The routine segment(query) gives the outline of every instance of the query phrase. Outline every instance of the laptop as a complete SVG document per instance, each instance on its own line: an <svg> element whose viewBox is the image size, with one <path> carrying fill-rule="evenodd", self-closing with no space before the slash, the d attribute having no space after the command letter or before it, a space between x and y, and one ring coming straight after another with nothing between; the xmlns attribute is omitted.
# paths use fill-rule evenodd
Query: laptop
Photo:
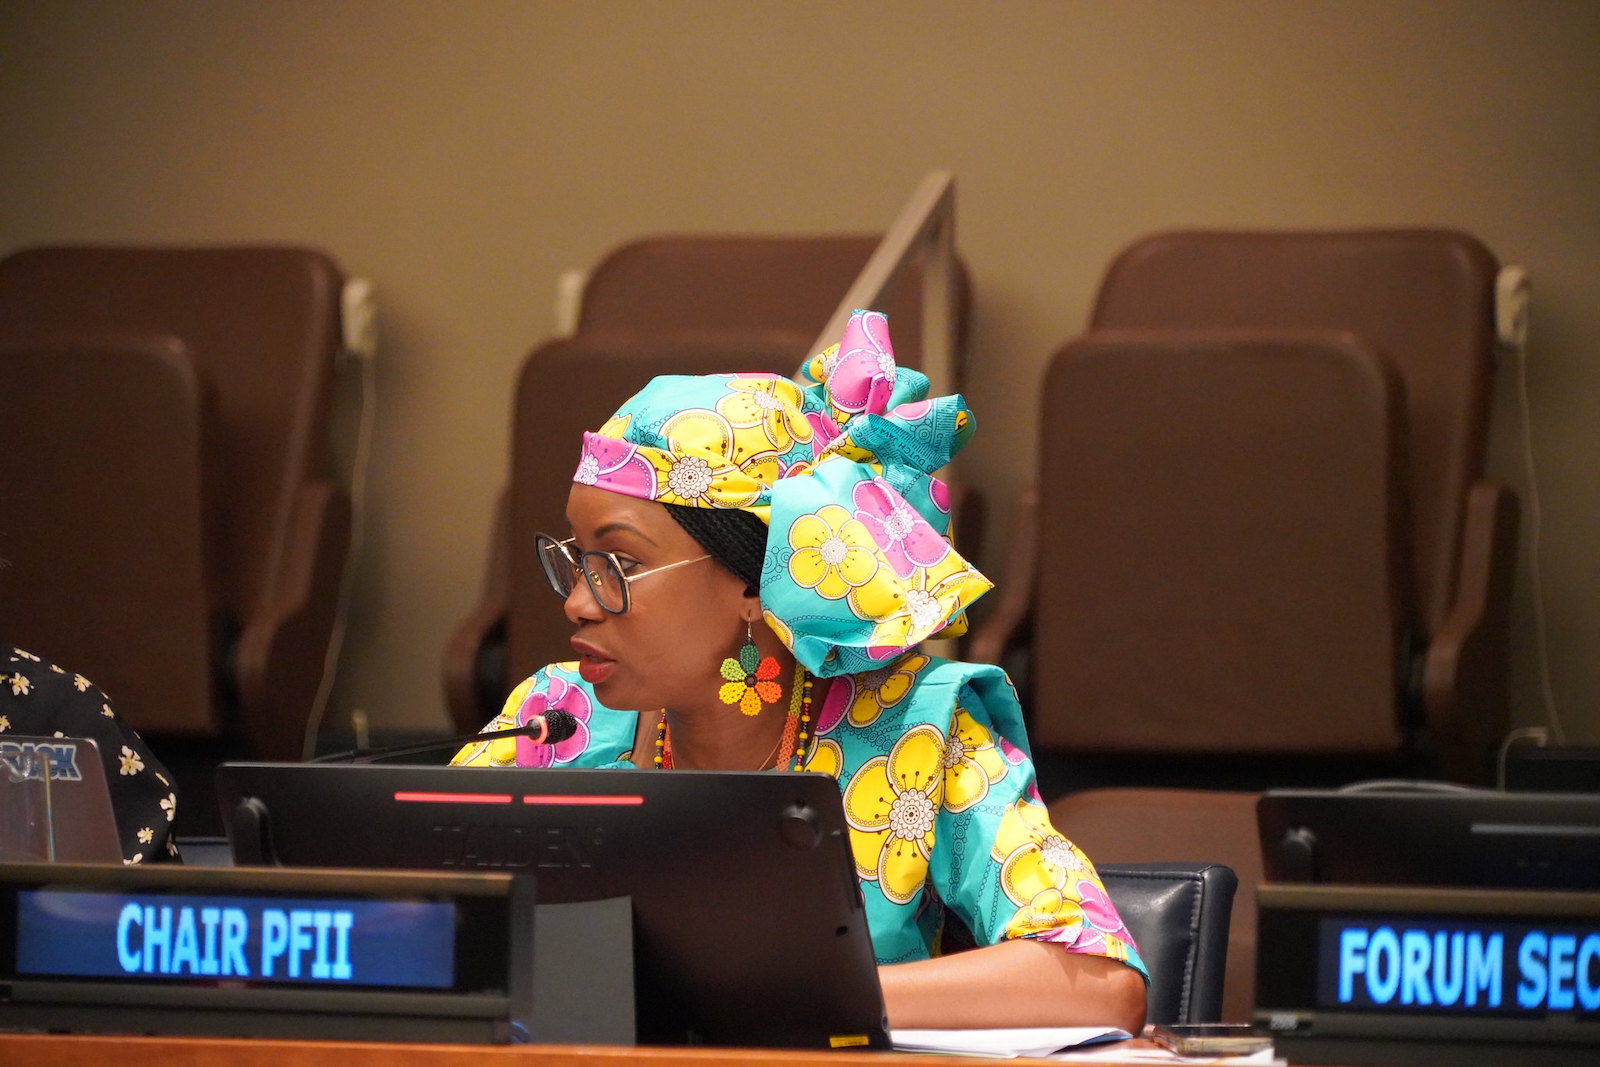
<svg viewBox="0 0 1600 1067"><path fill-rule="evenodd" d="M122 863L124 859L102 759L95 741L85 738L0 734L0 807L7 813L0 821L0 862Z"/></svg>
<svg viewBox="0 0 1600 1067"><path fill-rule="evenodd" d="M632 919L631 944L608 954L633 956L639 1043L814 1048L889 1048L875 959L837 783L828 775L597 769L476 768L402 765L227 763L217 769L218 792L237 863L532 873L539 903L582 907L624 899L622 925ZM579 981L606 951L593 944L572 954L557 981Z"/></svg>

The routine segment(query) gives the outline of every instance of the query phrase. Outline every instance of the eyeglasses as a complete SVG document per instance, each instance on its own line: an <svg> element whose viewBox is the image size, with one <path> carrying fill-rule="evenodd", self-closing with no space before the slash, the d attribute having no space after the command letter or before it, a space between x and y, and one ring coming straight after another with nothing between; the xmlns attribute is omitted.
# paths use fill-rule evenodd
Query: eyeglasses
<svg viewBox="0 0 1600 1067"><path fill-rule="evenodd" d="M564 599L570 596L581 575L601 609L612 615L624 615L631 607L630 585L640 578L711 558L710 554L667 564L631 574L625 574L621 563L614 553L595 551L576 553L572 547L575 538L557 540L543 533L535 535L535 545L542 568L553 590Z"/></svg>

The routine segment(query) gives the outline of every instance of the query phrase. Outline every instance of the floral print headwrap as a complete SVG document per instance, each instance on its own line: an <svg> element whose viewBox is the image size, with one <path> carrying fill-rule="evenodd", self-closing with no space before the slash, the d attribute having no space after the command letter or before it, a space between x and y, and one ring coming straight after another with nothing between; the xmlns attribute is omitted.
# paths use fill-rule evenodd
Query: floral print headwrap
<svg viewBox="0 0 1600 1067"><path fill-rule="evenodd" d="M927 376L895 365L884 314L856 310L840 343L806 361L796 381L771 374L656 377L595 433L586 433L574 482L671 505L749 510L769 524L759 593L767 622L807 670L824 677L872 670L932 635L955 636L965 631L965 608L993 585L954 550L949 486L932 475L968 442L975 425L960 395L929 398Z"/></svg>

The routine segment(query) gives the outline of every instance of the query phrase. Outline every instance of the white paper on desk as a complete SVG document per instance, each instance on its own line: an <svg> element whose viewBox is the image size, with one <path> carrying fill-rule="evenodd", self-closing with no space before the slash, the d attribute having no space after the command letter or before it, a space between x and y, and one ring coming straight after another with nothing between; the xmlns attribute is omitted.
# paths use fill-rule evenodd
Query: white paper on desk
<svg viewBox="0 0 1600 1067"><path fill-rule="evenodd" d="M1008 1058L1045 1056L1058 1051L1106 1041L1126 1040L1130 1035L1121 1029L1101 1027L1052 1027L1048 1028L891 1030L890 1037L895 1050L934 1052Z"/></svg>
<svg viewBox="0 0 1600 1067"><path fill-rule="evenodd" d="M1115 1047L1066 1050L1050 1055L1050 1060L1072 1063L1096 1063L1172 1065L1213 1065L1217 1067L1283 1067L1286 1061L1276 1056L1271 1048L1247 1054L1180 1056L1160 1047L1129 1047L1120 1045Z"/></svg>

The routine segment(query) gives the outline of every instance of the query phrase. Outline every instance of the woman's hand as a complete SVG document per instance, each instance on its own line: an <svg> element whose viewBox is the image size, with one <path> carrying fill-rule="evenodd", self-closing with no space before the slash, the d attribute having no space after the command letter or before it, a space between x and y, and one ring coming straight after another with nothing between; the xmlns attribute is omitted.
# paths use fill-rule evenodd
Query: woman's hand
<svg viewBox="0 0 1600 1067"><path fill-rule="evenodd" d="M878 968L890 1027L901 1029L934 1029L1064 1026L1115 1026L1136 1037L1142 1030L1146 1009L1145 981L1134 968L1106 957L1069 952L1054 944L1028 939L1016 939L932 959Z"/></svg>

